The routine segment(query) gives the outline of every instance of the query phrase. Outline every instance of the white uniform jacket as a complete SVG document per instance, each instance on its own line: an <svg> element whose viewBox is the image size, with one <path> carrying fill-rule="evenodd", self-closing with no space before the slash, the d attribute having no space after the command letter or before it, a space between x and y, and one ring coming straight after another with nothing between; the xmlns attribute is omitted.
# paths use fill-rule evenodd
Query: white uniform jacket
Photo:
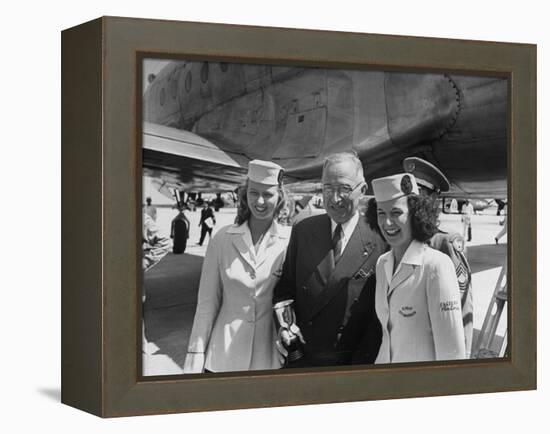
<svg viewBox="0 0 550 434"><path fill-rule="evenodd" d="M454 267L449 257L421 242L413 240L406 251L395 273L393 273L394 257L392 250L381 255L376 265L376 283L375 304L376 312L382 326L382 343L375 363L388 363L461 359L465 358L465 347L460 294Z"/></svg>
<svg viewBox="0 0 550 434"><path fill-rule="evenodd" d="M281 367L275 343L277 338L274 324L272 304L273 289L280 277L290 235L290 227L281 226L274 221L261 243L256 253L248 224L227 226L219 230L209 243L201 275L198 297L198 302L183 373L199 373L206 369L214 372L271 369L276 369Z"/></svg>

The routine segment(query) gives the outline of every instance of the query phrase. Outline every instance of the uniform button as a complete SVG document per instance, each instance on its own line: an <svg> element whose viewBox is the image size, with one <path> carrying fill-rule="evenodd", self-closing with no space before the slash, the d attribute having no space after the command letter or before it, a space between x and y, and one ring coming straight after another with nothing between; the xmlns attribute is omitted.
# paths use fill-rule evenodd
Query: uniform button
<svg viewBox="0 0 550 434"><path fill-rule="evenodd" d="M344 330L344 326L340 326L338 329L338 332L342 332Z"/></svg>
<svg viewBox="0 0 550 434"><path fill-rule="evenodd" d="M306 286L302 286L302 290L305 291L307 291L307 287Z"/></svg>
<svg viewBox="0 0 550 434"><path fill-rule="evenodd" d="M252 279L256 279L256 275L254 271L251 271L250 276Z"/></svg>
<svg viewBox="0 0 550 434"><path fill-rule="evenodd" d="M312 326L313 324L312 320L311 322L310 320L308 323L309 326Z"/></svg>

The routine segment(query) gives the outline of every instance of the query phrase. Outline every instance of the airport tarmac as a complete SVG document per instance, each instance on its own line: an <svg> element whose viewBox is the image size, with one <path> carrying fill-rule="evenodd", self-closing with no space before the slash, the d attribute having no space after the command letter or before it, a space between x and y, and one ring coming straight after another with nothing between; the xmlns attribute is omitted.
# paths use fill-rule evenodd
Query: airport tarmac
<svg viewBox="0 0 550 434"><path fill-rule="evenodd" d="M144 306L144 317L147 342L144 346L143 363L143 376L182 374L183 367L196 304L201 267L206 250L207 242L202 246L197 245L200 235L198 224L200 217L200 211L185 212L191 224L191 232L185 254L175 255L171 252L154 267L146 273L144 280L146 299ZM488 208L484 213L472 216L472 241L467 243L467 254L472 271L474 306L474 329L481 329L484 319L503 265L506 261L507 249L506 235L496 246L494 238L503 227L498 224L502 217L496 216L496 208ZM171 220L177 213L174 209L159 208L157 212L157 224L162 233L169 234ZM451 215L440 214L441 230L463 233L459 215ZM216 215L217 223L214 228L214 233L221 227L233 223L235 216L235 209L222 209ZM504 313L497 329L497 335L501 336L506 332L507 319Z"/></svg>

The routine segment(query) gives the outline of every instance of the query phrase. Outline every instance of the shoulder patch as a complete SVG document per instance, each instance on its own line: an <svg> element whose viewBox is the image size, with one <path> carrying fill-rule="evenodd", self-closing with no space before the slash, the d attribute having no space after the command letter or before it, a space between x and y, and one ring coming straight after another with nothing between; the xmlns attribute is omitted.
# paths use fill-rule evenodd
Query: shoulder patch
<svg viewBox="0 0 550 434"><path fill-rule="evenodd" d="M464 250L464 240L461 236L457 236L452 240L452 244L455 250L459 252L463 252Z"/></svg>

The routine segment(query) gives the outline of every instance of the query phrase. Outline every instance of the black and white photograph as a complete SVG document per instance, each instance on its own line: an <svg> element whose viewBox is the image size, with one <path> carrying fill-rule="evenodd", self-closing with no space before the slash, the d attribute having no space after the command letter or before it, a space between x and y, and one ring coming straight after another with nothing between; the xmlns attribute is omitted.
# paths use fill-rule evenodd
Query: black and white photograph
<svg viewBox="0 0 550 434"><path fill-rule="evenodd" d="M142 375L146 377L231 372L329 368L457 361L507 358L508 333L507 246L508 212L509 76L498 74L375 68L344 69L335 67L229 62L143 55L141 68L142 224Z"/></svg>
<svg viewBox="0 0 550 434"><path fill-rule="evenodd" d="M169 432L238 434L255 429L263 434L360 432L421 434L518 434L545 426L550 393L549 356L550 208L545 192L550 184L550 85L550 28L544 2L400 0L385 2L288 0L256 1L96 0L92 2L7 2L3 10L2 200L3 304L2 316L3 431L10 434L49 431L85 434L145 434Z"/></svg>

